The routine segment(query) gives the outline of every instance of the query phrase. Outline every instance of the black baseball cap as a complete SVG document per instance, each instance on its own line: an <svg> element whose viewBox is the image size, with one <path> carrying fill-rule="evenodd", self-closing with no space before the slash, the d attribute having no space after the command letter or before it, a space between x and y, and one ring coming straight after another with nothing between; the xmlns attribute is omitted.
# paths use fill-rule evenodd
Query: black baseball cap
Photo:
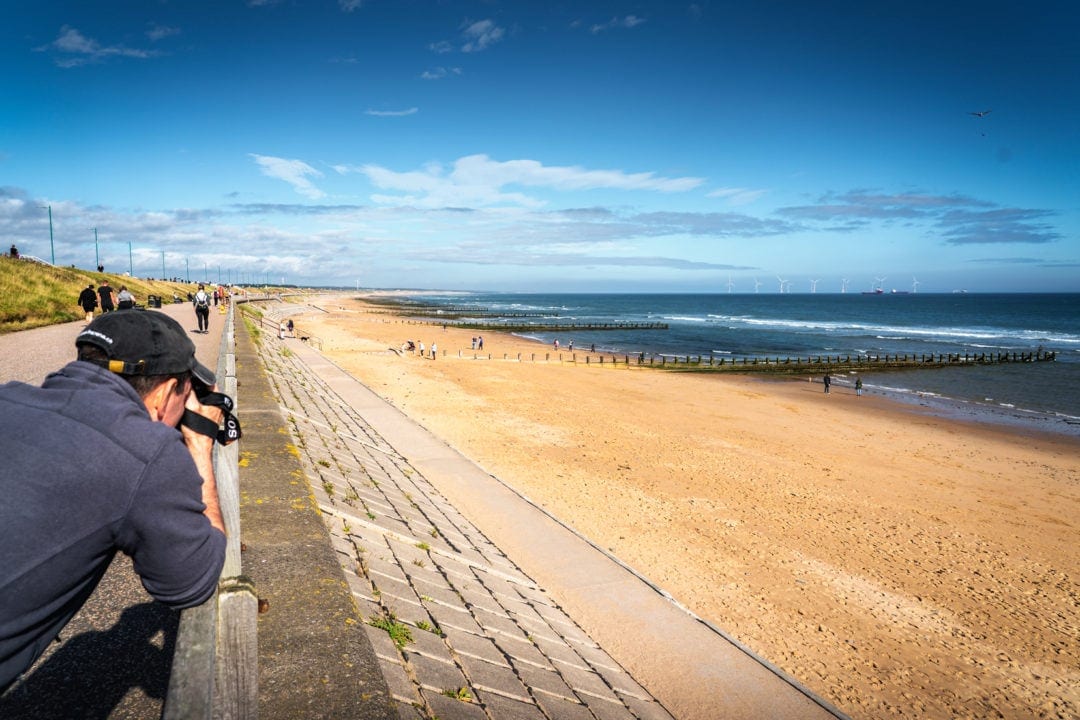
<svg viewBox="0 0 1080 720"><path fill-rule="evenodd" d="M195 356L195 345L179 323L164 313L142 310L105 313L94 320L76 337L76 345L87 344L95 346L104 351L109 359L108 369L119 374L130 375L172 375L190 371L197 380L211 387L216 383L215 374L199 362Z"/></svg>

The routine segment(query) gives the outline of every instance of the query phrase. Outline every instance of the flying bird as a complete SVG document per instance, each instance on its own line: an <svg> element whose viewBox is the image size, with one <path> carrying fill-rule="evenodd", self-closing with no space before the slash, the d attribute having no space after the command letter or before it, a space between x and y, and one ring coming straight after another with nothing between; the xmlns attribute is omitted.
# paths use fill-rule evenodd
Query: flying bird
<svg viewBox="0 0 1080 720"><path fill-rule="evenodd" d="M970 112L969 114L973 116L981 118L984 117L992 112L992 110L985 110L987 111L982 111Z"/></svg>

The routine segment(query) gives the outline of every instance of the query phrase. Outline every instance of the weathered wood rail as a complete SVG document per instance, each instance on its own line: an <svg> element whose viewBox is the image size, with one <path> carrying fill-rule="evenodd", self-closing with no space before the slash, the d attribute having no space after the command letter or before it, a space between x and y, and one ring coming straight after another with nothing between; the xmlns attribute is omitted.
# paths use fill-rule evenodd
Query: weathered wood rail
<svg viewBox="0 0 1080 720"><path fill-rule="evenodd" d="M215 445L213 461L221 508L228 535L225 562L216 594L202 605L182 611L167 693L162 714L163 720L253 720L257 718L258 704L257 620L258 600L253 583L242 575L241 562L239 500L239 443L235 442L227 446ZM217 368L218 385L223 391L237 400L234 319L235 301L228 306Z"/></svg>

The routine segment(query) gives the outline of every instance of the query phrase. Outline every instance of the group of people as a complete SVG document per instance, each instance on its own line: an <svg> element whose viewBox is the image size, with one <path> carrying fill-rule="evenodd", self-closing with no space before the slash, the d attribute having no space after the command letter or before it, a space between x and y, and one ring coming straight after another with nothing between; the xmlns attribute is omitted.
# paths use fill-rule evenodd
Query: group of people
<svg viewBox="0 0 1080 720"><path fill-rule="evenodd" d="M134 308L136 304L135 296L123 285L115 296L107 280L104 280L96 290L94 284L90 283L80 294L77 303L86 314L86 322L91 322L94 318L94 311L100 306L103 313Z"/></svg>
<svg viewBox="0 0 1080 720"><path fill-rule="evenodd" d="M830 394L832 382L832 378L827 372L822 379L825 394ZM862 396L863 392L863 381L861 377L856 377L854 384L855 391L857 396Z"/></svg>
<svg viewBox="0 0 1080 720"><path fill-rule="evenodd" d="M420 341L418 343L408 339L402 346L402 352L415 352L421 357L428 357L424 342ZM437 357L437 343L433 342L430 349L430 358L434 361Z"/></svg>

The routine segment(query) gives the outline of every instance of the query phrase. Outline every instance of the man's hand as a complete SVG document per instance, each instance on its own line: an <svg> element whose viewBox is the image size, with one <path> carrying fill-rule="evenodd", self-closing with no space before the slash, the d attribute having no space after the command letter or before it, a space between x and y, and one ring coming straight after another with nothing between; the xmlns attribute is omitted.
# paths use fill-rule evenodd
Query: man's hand
<svg viewBox="0 0 1080 720"><path fill-rule="evenodd" d="M215 439L197 432L181 424L180 429L187 447L203 480L202 500L206 508L204 512L212 526L227 534L220 507L215 477L213 471L212 452ZM201 405L195 392L190 390L185 401L185 409L206 417L219 427L224 417L224 412L220 407ZM217 391L216 384L212 390Z"/></svg>

